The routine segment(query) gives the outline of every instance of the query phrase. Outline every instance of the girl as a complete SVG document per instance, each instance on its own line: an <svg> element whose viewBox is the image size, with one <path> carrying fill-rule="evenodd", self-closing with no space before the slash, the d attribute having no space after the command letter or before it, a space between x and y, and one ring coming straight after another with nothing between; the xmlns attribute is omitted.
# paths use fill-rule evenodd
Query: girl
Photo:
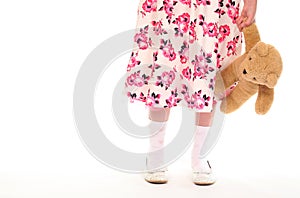
<svg viewBox="0 0 300 198"><path fill-rule="evenodd" d="M234 59L241 54L242 35L241 30L253 23L256 11L257 0L212 0L140 0L137 11L136 33L134 37L134 46L127 69L125 85L126 93L131 102L142 101L149 108L150 132L153 132L154 128L159 128L158 132L150 138L149 152L163 148L165 131L171 108L180 105L187 107L195 112L195 134L191 157L191 164L193 175L193 183L201 185L213 184L215 180L208 161L200 158L201 149L213 120L215 98L213 94L214 90L215 74L218 70L223 68ZM145 175L145 180L151 183L165 183L169 180L166 175L167 167L149 172ZM163 162L163 156L156 156L155 159L147 158L147 165Z"/></svg>

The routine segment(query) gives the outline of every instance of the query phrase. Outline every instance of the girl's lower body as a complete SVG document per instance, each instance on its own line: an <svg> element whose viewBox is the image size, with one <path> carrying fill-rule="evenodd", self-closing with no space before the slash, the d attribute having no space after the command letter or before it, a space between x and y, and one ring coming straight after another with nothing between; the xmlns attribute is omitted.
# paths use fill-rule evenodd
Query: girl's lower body
<svg viewBox="0 0 300 198"><path fill-rule="evenodd" d="M191 165L193 176L193 181L195 184L204 185L212 184L215 182L215 178L212 172L210 165L208 161L200 158L200 153L206 137L208 133L213 120L214 111L210 112L195 112L195 132L193 140L192 150L191 155ZM151 136L150 139L149 153L163 148L164 144L166 128L168 121L170 113L170 108L154 108L150 107L149 110L149 119L151 123L149 125L150 133L155 133L155 135ZM168 179L166 174L167 168L163 168L157 170L148 172L145 176L145 180L151 183L167 183ZM147 156L147 164L149 168L158 166L164 163L164 154L163 152L158 156L153 157Z"/></svg>
<svg viewBox="0 0 300 198"><path fill-rule="evenodd" d="M200 159L200 153L213 119L215 98L214 94L215 76L216 72L224 67L234 59L241 54L242 35L236 25L236 20L239 15L240 0L140 0L137 11L137 20L135 34L133 40L133 48L127 68L125 86L125 92L131 102L144 102L149 108L149 117L152 126L156 125L160 127L160 131L154 136L150 138L150 152L163 146L165 131L171 108L181 105L195 111L195 133L191 161L192 159L193 181L197 184L209 184L214 182L208 161ZM164 183L168 180L165 175L166 169L148 173L145 178L148 182L159 183ZM152 163L150 158L148 163Z"/></svg>

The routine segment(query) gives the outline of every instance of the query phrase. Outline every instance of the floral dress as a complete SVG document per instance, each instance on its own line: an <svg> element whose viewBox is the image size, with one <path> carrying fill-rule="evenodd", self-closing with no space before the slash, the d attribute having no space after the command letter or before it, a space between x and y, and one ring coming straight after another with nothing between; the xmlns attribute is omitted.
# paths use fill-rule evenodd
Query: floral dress
<svg viewBox="0 0 300 198"><path fill-rule="evenodd" d="M214 95L215 75L218 70L223 68L234 59L241 54L242 35L236 25L236 20L239 15L240 5L240 0L140 0L137 11L137 20L135 32L133 39L133 47L127 68L124 92L131 102L139 101L144 102L147 107L171 107L182 105L187 107L197 112L208 112L212 111L212 106L216 99Z"/></svg>

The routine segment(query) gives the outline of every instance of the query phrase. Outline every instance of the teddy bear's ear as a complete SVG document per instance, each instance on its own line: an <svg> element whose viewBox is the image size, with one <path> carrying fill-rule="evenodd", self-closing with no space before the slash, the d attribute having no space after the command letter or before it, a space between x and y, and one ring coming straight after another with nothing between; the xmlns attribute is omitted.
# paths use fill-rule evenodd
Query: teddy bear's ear
<svg viewBox="0 0 300 198"><path fill-rule="evenodd" d="M270 88L274 88L277 82L278 78L278 77L275 73L271 73L267 75L267 80L266 78L267 84L266 86Z"/></svg>
<svg viewBox="0 0 300 198"><path fill-rule="evenodd" d="M257 43L255 47L256 50L259 56L263 57L268 55L269 51L269 46L265 43L260 41L260 42Z"/></svg>

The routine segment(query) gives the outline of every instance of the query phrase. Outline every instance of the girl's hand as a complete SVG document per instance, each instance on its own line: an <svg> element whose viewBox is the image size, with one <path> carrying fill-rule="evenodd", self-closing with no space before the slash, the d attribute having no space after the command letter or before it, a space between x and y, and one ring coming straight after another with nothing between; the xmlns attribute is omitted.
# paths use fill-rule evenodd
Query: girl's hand
<svg viewBox="0 0 300 198"><path fill-rule="evenodd" d="M244 5L240 16L237 18L236 23L240 31L242 31L244 27L246 27L250 25L254 22L256 12L257 4L257 0L244 0Z"/></svg>

